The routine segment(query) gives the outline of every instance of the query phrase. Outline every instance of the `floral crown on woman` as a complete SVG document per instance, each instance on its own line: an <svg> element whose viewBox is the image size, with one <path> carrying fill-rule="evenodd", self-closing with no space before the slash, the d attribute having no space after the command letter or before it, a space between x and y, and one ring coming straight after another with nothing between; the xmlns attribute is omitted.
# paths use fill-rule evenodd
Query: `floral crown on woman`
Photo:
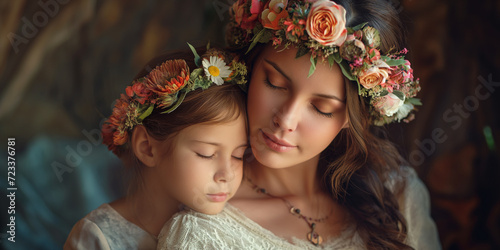
<svg viewBox="0 0 500 250"><path fill-rule="evenodd" d="M342 6L328 0L263 0L239 0L231 7L231 21L228 25L227 40L231 47L248 47L247 54L256 44L272 42L277 49L280 45L286 48L293 45L298 49L296 58L310 53L311 66L309 72L309 76L314 72L318 58L328 62L332 66L334 62L339 65L345 77L352 81L356 81L358 85L358 92L370 105L370 112L373 124L379 126L401 120L408 122L414 118L412 112L416 105L421 105L420 100L415 97L420 88L418 79L414 81L410 62L404 59L404 54L408 53L406 49L382 55L379 49L380 43L379 31L365 23L354 27L346 27L346 11Z"/></svg>
<svg viewBox="0 0 500 250"><path fill-rule="evenodd" d="M173 112L182 102L187 93L200 88L206 89L214 85L220 85L227 83L242 85L246 83L247 68L244 63L240 62L236 55L217 49L211 49L207 47L207 52L201 57L198 55L194 47L189 44L194 56L194 60L197 67L191 72L185 60L180 59L174 60L168 60L156 67L143 77L133 81L132 84L125 89L125 94L121 94L120 98L116 102L112 114L104 123L102 127L103 142L109 149L115 153L118 147L125 144L128 140L129 134L136 125L142 124L142 121L152 113L154 109L162 109L162 114Z"/></svg>

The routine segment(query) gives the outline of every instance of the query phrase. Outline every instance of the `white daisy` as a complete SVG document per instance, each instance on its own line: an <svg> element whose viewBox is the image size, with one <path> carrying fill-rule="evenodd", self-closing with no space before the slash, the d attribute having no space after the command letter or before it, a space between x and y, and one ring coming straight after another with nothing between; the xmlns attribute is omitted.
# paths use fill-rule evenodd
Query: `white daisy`
<svg viewBox="0 0 500 250"><path fill-rule="evenodd" d="M213 82L217 85L222 85L224 82L222 78L224 78L228 77L231 73L229 66L227 66L223 60L218 57L214 56L210 56L210 61L206 60L208 59L203 59L202 63L206 74L207 78Z"/></svg>

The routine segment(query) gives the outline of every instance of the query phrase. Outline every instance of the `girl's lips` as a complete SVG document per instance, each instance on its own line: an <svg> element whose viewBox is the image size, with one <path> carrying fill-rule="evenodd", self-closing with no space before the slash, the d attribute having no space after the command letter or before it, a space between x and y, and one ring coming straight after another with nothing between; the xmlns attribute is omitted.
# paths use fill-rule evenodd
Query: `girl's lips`
<svg viewBox="0 0 500 250"><path fill-rule="evenodd" d="M296 148L297 147L283 140L281 140L270 134L264 133L266 132L261 131L262 136L267 146L273 150L279 152L286 152L293 149L294 148Z"/></svg>
<svg viewBox="0 0 500 250"><path fill-rule="evenodd" d="M207 197L210 201L215 202L223 202L227 200L228 193L218 193L214 194L207 194Z"/></svg>

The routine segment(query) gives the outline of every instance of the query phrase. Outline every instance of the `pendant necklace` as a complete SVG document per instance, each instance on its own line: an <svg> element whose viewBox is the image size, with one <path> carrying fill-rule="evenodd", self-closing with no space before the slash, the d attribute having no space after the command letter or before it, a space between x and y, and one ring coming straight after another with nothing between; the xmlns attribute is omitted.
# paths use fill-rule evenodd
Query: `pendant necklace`
<svg viewBox="0 0 500 250"><path fill-rule="evenodd" d="M301 209L297 208L287 200L281 197L275 196L267 192L267 190L256 185L252 181L249 177L245 177L257 193L261 193L268 196L272 198L281 199L287 206L289 208L289 212L293 215L298 217L299 219L303 219L308 225L311 231L307 233L307 238L310 242L316 246L320 245L323 241L323 238L315 230L316 223L325 222L333 211L333 208L329 213L329 214L321 218L315 218L309 217L301 213Z"/></svg>

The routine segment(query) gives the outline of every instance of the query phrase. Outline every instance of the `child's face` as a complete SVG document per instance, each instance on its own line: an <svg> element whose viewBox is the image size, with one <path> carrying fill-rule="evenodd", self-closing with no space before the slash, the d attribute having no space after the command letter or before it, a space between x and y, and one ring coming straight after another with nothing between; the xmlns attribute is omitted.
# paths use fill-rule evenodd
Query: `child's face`
<svg viewBox="0 0 500 250"><path fill-rule="evenodd" d="M164 178L164 191L174 199L187 206L197 211L208 214L215 214L220 212L228 200L235 194L242 180L243 156L244 152L247 147L247 136L243 117L240 116L237 120L228 123L204 124L197 124L184 129L176 136L171 152L162 159L161 167L162 178Z"/></svg>

